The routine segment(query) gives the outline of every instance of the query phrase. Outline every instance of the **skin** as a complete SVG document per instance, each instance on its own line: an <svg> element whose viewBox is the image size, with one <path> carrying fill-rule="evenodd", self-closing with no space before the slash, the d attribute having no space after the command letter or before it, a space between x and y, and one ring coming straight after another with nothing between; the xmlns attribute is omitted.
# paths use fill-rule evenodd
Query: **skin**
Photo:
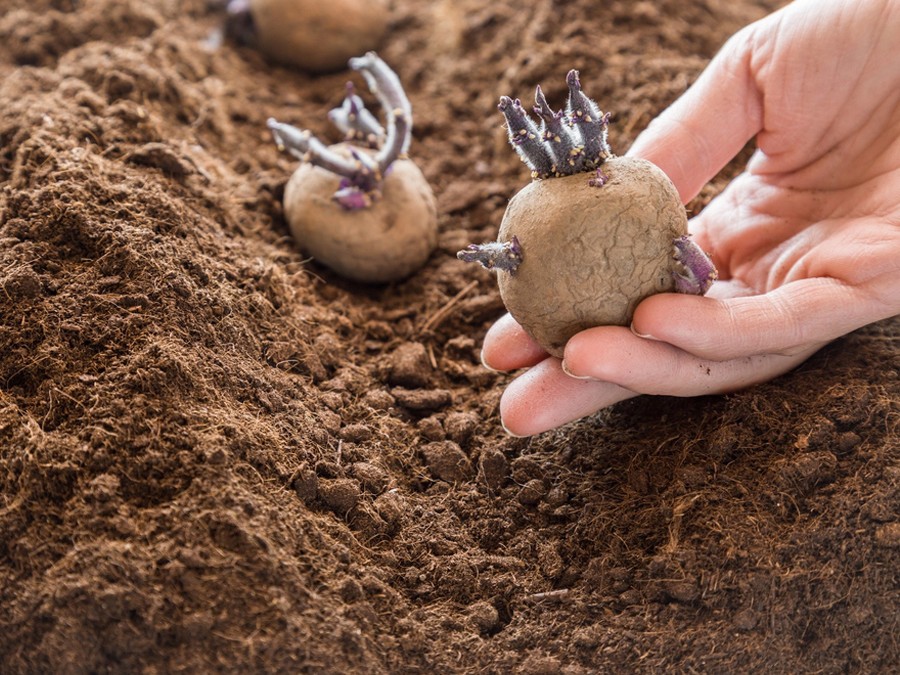
<svg viewBox="0 0 900 675"><path fill-rule="evenodd" d="M637 307L631 328L605 326L582 331L567 343L563 360L547 356L508 314L487 333L483 350L484 365L496 370L529 369L509 385L499 405L503 424L512 435L525 436L546 431L638 394L690 396L728 392L766 381L797 366L827 343L859 327L900 313L900 76L896 48L900 34L900 0L799 0L734 35L694 85L639 136L628 154L652 160L670 176L686 203L755 136L757 149L743 172L689 224L697 243L711 254L721 276L706 297L660 293Z"/></svg>

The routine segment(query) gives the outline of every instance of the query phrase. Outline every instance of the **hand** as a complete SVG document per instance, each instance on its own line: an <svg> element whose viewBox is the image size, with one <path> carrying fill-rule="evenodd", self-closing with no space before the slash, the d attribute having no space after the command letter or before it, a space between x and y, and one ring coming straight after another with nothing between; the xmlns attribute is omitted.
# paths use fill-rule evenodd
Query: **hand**
<svg viewBox="0 0 900 675"><path fill-rule="evenodd" d="M696 242L713 256L720 278L705 297L663 293L649 298L637 307L631 327L596 327L577 334L567 343L563 363L545 354L508 314L487 333L482 354L486 366L499 370L530 368L505 390L500 407L504 427L515 436L540 433L640 393L685 396L727 392L775 377L797 366L829 341L867 324L900 313L900 71L896 48L900 34L900 0L798 0L734 35L687 92L648 126L628 153L654 162L670 176L686 203L755 136L758 148L743 172L689 224Z"/></svg>

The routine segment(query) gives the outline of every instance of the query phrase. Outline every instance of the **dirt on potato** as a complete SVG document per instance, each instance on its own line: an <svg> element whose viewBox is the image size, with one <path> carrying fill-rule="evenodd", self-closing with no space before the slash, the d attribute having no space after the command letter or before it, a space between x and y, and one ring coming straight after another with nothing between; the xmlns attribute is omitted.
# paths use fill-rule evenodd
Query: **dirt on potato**
<svg viewBox="0 0 900 675"><path fill-rule="evenodd" d="M689 399L641 397L532 440L510 438L500 428L496 404L508 377L480 367L479 342L503 309L494 277L454 257L468 242L494 239L507 201L529 178L508 146L496 106L499 95L548 83L547 98L559 99L570 67L590 79L592 96L614 115L610 141L620 154L652 117L684 91L731 32L777 6L775 0L499 2L394 1L388 39L379 51L408 88L416 120L411 153L435 189L441 239L428 267L401 284L375 288L349 283L301 255L292 244L279 201L296 163L276 150L264 122L271 115L337 142L322 111L339 104L349 72L317 77L267 64L257 52L211 41L222 17L204 0L5 0L0 37L0 673L209 672L414 673L770 672L775 673L891 672L900 669L900 512L900 321L886 320L839 339L788 376L732 395ZM735 163L690 206L697 212L738 169Z"/></svg>

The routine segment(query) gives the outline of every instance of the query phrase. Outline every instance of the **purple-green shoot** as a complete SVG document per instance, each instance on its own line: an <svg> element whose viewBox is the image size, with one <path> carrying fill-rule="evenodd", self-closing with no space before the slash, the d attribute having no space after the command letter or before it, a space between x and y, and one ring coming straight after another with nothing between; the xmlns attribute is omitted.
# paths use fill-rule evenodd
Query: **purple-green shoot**
<svg viewBox="0 0 900 675"><path fill-rule="evenodd" d="M350 85L342 105L329 113L329 118L352 142L361 140L378 150L374 156L351 149L349 158L329 148L309 132L270 118L267 124L279 149L287 152L300 160L322 168L341 177L340 187L333 198L349 211L365 208L380 198L383 181L392 163L405 154L410 144L412 128L411 106L398 77L373 51L364 56L350 59L349 66L362 74L369 88L377 98L386 116L386 131L376 120Z"/></svg>
<svg viewBox="0 0 900 675"><path fill-rule="evenodd" d="M546 149L553 160L551 175L557 175L559 166L567 163L572 156L577 152L578 144L571 127L566 121L564 110L554 111L549 105L539 85L536 87L534 113L542 119L541 130L541 138Z"/></svg>
<svg viewBox="0 0 900 675"><path fill-rule="evenodd" d="M577 71L572 69L567 76L569 95L566 111L554 111L548 103L540 87L536 88L534 112L541 120L541 128L537 127L519 101L506 96L501 96L498 108L505 117L510 143L523 161L532 171L532 178L539 179L557 177L595 170L608 158L613 156L607 141L607 130L610 116L601 112L597 104L583 93Z"/></svg>
<svg viewBox="0 0 900 675"><path fill-rule="evenodd" d="M370 90L379 100L381 106L385 113L387 131L385 140L376 156L376 160L383 174L393 161L406 153L410 145L412 128L412 118L411 105L406 95L399 78L375 52L368 52L365 56L350 59L349 64L351 69L361 72Z"/></svg>
<svg viewBox="0 0 900 675"><path fill-rule="evenodd" d="M704 295L718 277L718 273L713 263L704 251L687 235L683 235L673 241L676 266L673 276L677 292L688 294Z"/></svg>
<svg viewBox="0 0 900 675"><path fill-rule="evenodd" d="M584 94L582 90L578 71L573 69L567 75L567 83L569 90L567 113L568 122L578 129L578 135L583 141L583 151L580 158L582 163L580 170L589 171L597 167L612 154L607 141L609 117L609 113L602 113L596 103Z"/></svg>
<svg viewBox="0 0 900 675"><path fill-rule="evenodd" d="M555 168L554 158L547 145L543 140L541 132L524 109L519 99L514 100L509 97L501 96L498 108L506 118L509 142L525 164L531 168L533 177L542 178L553 175Z"/></svg>
<svg viewBox="0 0 900 675"><path fill-rule="evenodd" d="M379 147L384 143L385 137L384 129L373 114L366 108L362 99L356 94L353 82L348 82L346 86L347 93L340 107L332 109L328 114L328 118L345 136L345 141L374 149Z"/></svg>
<svg viewBox="0 0 900 675"><path fill-rule="evenodd" d="M478 262L487 270L502 270L513 274L523 260L523 254L518 238L514 236L508 243L492 242L478 245L474 244L470 245L464 250L457 253L457 258L466 262Z"/></svg>

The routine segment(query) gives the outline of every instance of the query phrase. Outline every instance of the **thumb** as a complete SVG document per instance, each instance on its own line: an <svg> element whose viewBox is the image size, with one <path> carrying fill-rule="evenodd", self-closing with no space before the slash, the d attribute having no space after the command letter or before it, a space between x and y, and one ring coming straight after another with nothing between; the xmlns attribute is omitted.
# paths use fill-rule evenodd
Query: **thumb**
<svg viewBox="0 0 900 675"><path fill-rule="evenodd" d="M724 167L762 127L762 92L758 91L751 67L751 55L756 27L755 23L734 35L723 47L692 86L676 101L659 115L635 141L627 154L644 158L659 166L673 181L685 204L696 196L702 187Z"/></svg>

